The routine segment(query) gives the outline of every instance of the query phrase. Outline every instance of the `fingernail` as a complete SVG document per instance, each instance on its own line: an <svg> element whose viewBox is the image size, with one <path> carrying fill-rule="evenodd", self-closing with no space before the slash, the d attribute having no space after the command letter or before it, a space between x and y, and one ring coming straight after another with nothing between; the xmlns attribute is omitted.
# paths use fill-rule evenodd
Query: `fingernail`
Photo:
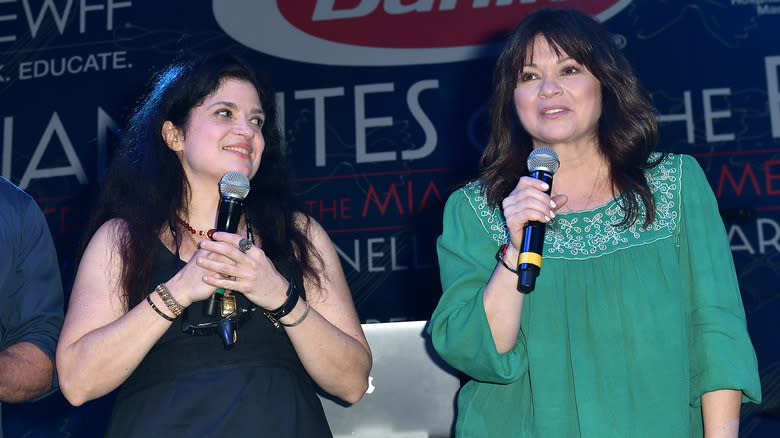
<svg viewBox="0 0 780 438"><path fill-rule="evenodd" d="M556 205L555 201L551 200L550 203L552 207L553 208L557 208L557 203Z"/></svg>
<svg viewBox="0 0 780 438"><path fill-rule="evenodd" d="M544 218L547 220L545 221L550 221L551 219L551 218L545 215Z"/></svg>
<svg viewBox="0 0 780 438"><path fill-rule="evenodd" d="M549 188L549 184L548 184L544 182L543 181L542 186L543 190L547 190Z"/></svg>
<svg viewBox="0 0 780 438"><path fill-rule="evenodd" d="M552 210L550 214L553 219L555 216L555 212L553 211Z"/></svg>

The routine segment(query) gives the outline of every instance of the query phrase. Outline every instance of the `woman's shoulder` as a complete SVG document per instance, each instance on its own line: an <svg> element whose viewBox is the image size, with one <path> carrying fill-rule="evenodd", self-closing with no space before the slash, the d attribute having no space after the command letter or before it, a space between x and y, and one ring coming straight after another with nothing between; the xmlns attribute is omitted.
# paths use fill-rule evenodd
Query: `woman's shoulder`
<svg viewBox="0 0 780 438"><path fill-rule="evenodd" d="M663 152L653 152L648 157L646 162L648 174L654 174L667 172L674 169L680 169L683 158L689 156L682 154Z"/></svg>
<svg viewBox="0 0 780 438"><path fill-rule="evenodd" d="M321 256L327 256L328 251L333 245L327 230L315 219L311 216L303 212L298 211L293 213L293 220L294 226L304 234L306 238L311 244L314 250Z"/></svg>
<svg viewBox="0 0 780 438"><path fill-rule="evenodd" d="M121 236L123 233L127 232L128 224L126 220L121 218L111 218L106 221L96 230L95 235Z"/></svg>
<svg viewBox="0 0 780 438"><path fill-rule="evenodd" d="M126 233L128 233L128 224L124 219L118 218L111 218L104 222L94 233L90 239L89 246L93 246L98 245L102 247L115 247L120 245Z"/></svg>
<svg viewBox="0 0 780 438"><path fill-rule="evenodd" d="M467 203L482 207L487 207L487 200L484 186L481 180L473 180L460 186L451 193L447 201L449 203Z"/></svg>
<svg viewBox="0 0 780 438"><path fill-rule="evenodd" d="M474 212L481 216L491 214L496 210L489 205L486 195L484 186L480 180L473 180L459 187L450 194L446 202L445 211L454 212Z"/></svg>
<svg viewBox="0 0 780 438"><path fill-rule="evenodd" d="M659 190L668 189L679 189L681 180L692 181L700 180L703 174L703 170L695 157L685 154L667 153L663 154L659 153L653 153L648 160L648 167L646 174L649 185L654 192Z"/></svg>
<svg viewBox="0 0 780 438"><path fill-rule="evenodd" d="M676 231L679 223L682 189L681 181L686 169L691 162L695 163L695 159L689 155L672 153L655 153L650 156L648 163L653 165L646 172L647 183L654 196L656 217L651 228L667 228L673 235Z"/></svg>
<svg viewBox="0 0 780 438"><path fill-rule="evenodd" d="M649 168L649 172L668 172L672 171L679 172L693 168L701 168L697 160L694 156L687 154L654 152L648 157L647 164Z"/></svg>
<svg viewBox="0 0 780 438"><path fill-rule="evenodd" d="M679 180L682 173L684 162L690 157L686 155L670 153L661 153L657 152L650 155L647 162L647 168L645 171L647 181L650 188L654 193L663 192L668 195L672 195L679 190Z"/></svg>
<svg viewBox="0 0 780 438"><path fill-rule="evenodd" d="M293 225L311 239L312 237L322 233L326 233L326 232L323 226L311 216L301 211L297 211L293 213Z"/></svg>
<svg viewBox="0 0 780 438"><path fill-rule="evenodd" d="M505 243L507 236L505 219L500 208L489 204L485 191L485 187L480 180L473 180L454 191L448 198L444 213L446 222L456 221L461 224L472 224L483 229L498 243ZM479 227L475 223L479 221Z"/></svg>

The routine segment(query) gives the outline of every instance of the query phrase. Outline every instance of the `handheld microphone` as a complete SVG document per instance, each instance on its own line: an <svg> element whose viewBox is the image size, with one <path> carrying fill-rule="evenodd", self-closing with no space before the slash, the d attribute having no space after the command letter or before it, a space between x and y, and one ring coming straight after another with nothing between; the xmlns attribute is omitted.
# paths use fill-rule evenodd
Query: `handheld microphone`
<svg viewBox="0 0 780 438"><path fill-rule="evenodd" d="M540 272L542 257L542 251L544 242L545 224L537 221L530 221L525 225L518 263L518 281L517 290L523 293L529 293L534 290L536 279ZM557 155L552 149L545 147L538 147L531 152L527 160L527 164L531 177L546 182L550 188L545 192L549 195L551 191L553 174L558 170L560 163Z"/></svg>
<svg viewBox="0 0 780 438"><path fill-rule="evenodd" d="M250 191L249 178L239 171L230 171L223 176L219 184L221 199L219 206L216 227L216 231L223 231L231 233L236 233L244 207L244 200ZM233 345L236 337L233 322L229 317L224 315L226 307L235 310L235 297L230 297L233 299L232 306L224 306L225 297L223 295L224 291L220 289L209 298L206 308L206 313L210 316L222 316L219 322L220 334L223 339L226 349L230 349Z"/></svg>
<svg viewBox="0 0 780 438"><path fill-rule="evenodd" d="M223 176L219 184L221 196L222 196L219 207L216 228L217 231L225 231L231 233L236 233L241 215L243 212L243 203L250 190L249 181L246 175L237 171L230 171Z"/></svg>

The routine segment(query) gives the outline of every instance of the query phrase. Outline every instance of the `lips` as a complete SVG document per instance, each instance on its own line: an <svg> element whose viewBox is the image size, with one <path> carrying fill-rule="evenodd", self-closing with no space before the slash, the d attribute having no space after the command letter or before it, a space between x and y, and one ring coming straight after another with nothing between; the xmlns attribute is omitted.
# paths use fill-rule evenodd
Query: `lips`
<svg viewBox="0 0 780 438"><path fill-rule="evenodd" d="M548 107L544 108L539 112L541 116L557 116L569 111L569 109L565 107L561 106L557 106L553 107Z"/></svg>
<svg viewBox="0 0 780 438"><path fill-rule="evenodd" d="M246 145L238 144L233 144L235 145L231 145L223 147L223 150L226 150L236 152L247 156L247 157L251 155L251 147L250 147Z"/></svg>

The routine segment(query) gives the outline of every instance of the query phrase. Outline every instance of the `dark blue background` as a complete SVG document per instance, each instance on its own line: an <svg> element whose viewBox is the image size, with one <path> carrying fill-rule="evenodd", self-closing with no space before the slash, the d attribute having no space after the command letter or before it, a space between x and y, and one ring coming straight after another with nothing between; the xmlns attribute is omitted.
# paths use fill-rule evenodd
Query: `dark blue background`
<svg viewBox="0 0 780 438"><path fill-rule="evenodd" d="M220 50L234 51L268 74L284 102L284 132L298 179L296 190L302 201L316 207L309 212L325 226L343 256L342 261L362 322L427 319L441 293L435 259L434 239L440 233L442 201L456 184L475 176L479 154L487 134L486 108L494 57L455 62L394 67L333 66L283 60L249 49L232 40L217 25L208 2L139 2L115 11L111 29L107 29L105 13L89 12L80 33L77 1L60 30L49 13L34 36L24 16L23 2L39 12L43 0L0 4L0 14L18 14L17 20L0 21L0 35L17 35L16 41L0 41L0 121L0 147L11 143L10 164L3 154L3 175L19 183L55 112L64 129L51 139L38 168L69 166L63 142L69 142L79 159L87 179L84 183L72 175L33 179L24 188L38 200L47 217L55 239L67 293L74 273L73 256L89 206L117 140L116 134L151 73L178 56ZM748 166L754 171L759 191L748 181L739 191L726 181L718 198L730 234L750 330L759 358L764 400L761 406L743 405L742 437L780 436L778 316L780 188L780 164L764 165L780 158L780 139L772 138L769 105L780 105L769 101L765 56L780 56L779 15L757 13L761 7L736 1L662 1L636 0L604 23L622 44L644 85L651 91L660 115L685 113L684 92L690 92L693 141L689 143L685 122L662 121L660 149L696 155L717 190L725 167L738 182ZM57 393L38 403L3 406L6 437L101 436L109 412L111 395L74 409ZM355 148L355 86L391 83L395 91L366 96L367 117L393 117L393 125L367 131L368 151L399 151L418 148L426 138L405 102L408 88L422 80L438 80L438 87L421 92L419 104L435 126L438 137L435 152L422 160L357 164ZM16 74L19 63L124 50L129 68L22 80ZM315 117L313 99L294 99L295 91L343 86L344 95L326 99L326 167L315 167ZM734 133L734 140L706 141L703 95L705 89L729 89L729 96L712 96L713 111L731 110L731 116L713 120L714 134ZM371 201L366 215L362 214L368 194L374 192L382 202L394 186L401 209L391 197L385 212ZM99 108L115 122L107 129L99 129ZM759 227L768 245L760 250ZM331 210L334 202L350 210Z"/></svg>

